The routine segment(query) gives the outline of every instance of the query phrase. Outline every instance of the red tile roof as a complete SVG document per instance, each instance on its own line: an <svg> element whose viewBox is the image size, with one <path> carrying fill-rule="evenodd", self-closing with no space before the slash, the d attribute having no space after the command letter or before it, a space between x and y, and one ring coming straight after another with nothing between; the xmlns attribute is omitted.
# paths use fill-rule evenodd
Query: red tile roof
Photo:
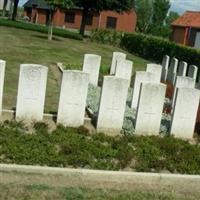
<svg viewBox="0 0 200 200"><path fill-rule="evenodd" d="M183 15L173 22L171 25L174 26L189 27L200 28L200 11L186 11Z"/></svg>

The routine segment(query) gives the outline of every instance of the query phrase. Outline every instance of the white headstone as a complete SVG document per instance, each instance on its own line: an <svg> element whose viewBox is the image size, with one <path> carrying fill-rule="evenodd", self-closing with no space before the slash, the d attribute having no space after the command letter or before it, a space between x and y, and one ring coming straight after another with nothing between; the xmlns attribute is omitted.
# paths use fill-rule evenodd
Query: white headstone
<svg viewBox="0 0 200 200"><path fill-rule="evenodd" d="M192 78L196 80L197 79L198 67L194 65L191 65L189 66L188 77Z"/></svg>
<svg viewBox="0 0 200 200"><path fill-rule="evenodd" d="M35 64L23 64L21 65L20 66L20 71L18 87L17 101L16 112L16 118L22 120L41 120L43 119L43 115L45 99L46 88L47 78L48 68L44 66Z"/></svg>
<svg viewBox="0 0 200 200"><path fill-rule="evenodd" d="M115 76L119 78L127 79L129 81L129 85L130 85L132 74L133 62L128 60L119 60L118 59L116 68L116 72Z"/></svg>
<svg viewBox="0 0 200 200"><path fill-rule="evenodd" d="M168 69L167 81L174 85L175 84L175 80L177 75L178 61L178 59L174 58L172 58L170 64L169 71Z"/></svg>
<svg viewBox="0 0 200 200"><path fill-rule="evenodd" d="M167 77L168 70L169 66L170 57L168 55L164 55L162 62L162 74L161 79L164 83L166 81Z"/></svg>
<svg viewBox="0 0 200 200"><path fill-rule="evenodd" d="M4 60L0 60L0 116L2 112L2 106L3 96L4 82L5 72L6 62Z"/></svg>
<svg viewBox="0 0 200 200"><path fill-rule="evenodd" d="M178 69L177 76L186 76L187 70L187 68L188 64L186 62L182 61L179 63Z"/></svg>
<svg viewBox="0 0 200 200"><path fill-rule="evenodd" d="M191 139L193 136L196 120L197 113L199 104L200 95L200 91L196 89L186 88L179 88L177 92L176 98L175 101L175 107L173 113L172 120L171 129L170 133L176 137L183 138Z"/></svg>
<svg viewBox="0 0 200 200"><path fill-rule="evenodd" d="M195 88L195 79L194 79L187 77L177 76L176 78L174 90L172 101L172 109L174 106L174 104L177 91L178 88Z"/></svg>
<svg viewBox="0 0 200 200"><path fill-rule="evenodd" d="M57 123L59 123L65 126L72 127L78 127L84 124L84 120L86 103L87 94L89 81L89 74L79 71L67 70L63 72L61 88L60 95L58 111L57 119Z"/></svg>
<svg viewBox="0 0 200 200"><path fill-rule="evenodd" d="M162 66L157 64L147 64L147 66L146 71L149 72L154 73L158 83L161 81L162 70Z"/></svg>
<svg viewBox="0 0 200 200"><path fill-rule="evenodd" d="M131 107L132 108L136 109L138 104L139 95L141 83L159 83L157 78L155 74L148 72L141 71L137 71L135 77L135 79L133 89L133 95Z"/></svg>
<svg viewBox="0 0 200 200"><path fill-rule="evenodd" d="M126 58L126 54L125 54L121 52L113 52L112 62L110 72L111 75L114 75L116 71L117 60L121 60L119 59L125 60Z"/></svg>
<svg viewBox="0 0 200 200"><path fill-rule="evenodd" d="M100 132L117 133L121 131L122 129L123 123L126 104L127 95L128 91L129 81L124 79L119 78L112 76L105 76L104 78L102 91L100 105L98 114L97 127L97 131Z"/></svg>
<svg viewBox="0 0 200 200"><path fill-rule="evenodd" d="M97 86L98 84L98 80L100 68L101 62L101 56L96 55L92 54L85 54L84 58L83 71L84 72L89 74L90 76L90 78L89 83L94 85Z"/></svg>
<svg viewBox="0 0 200 200"><path fill-rule="evenodd" d="M158 135L159 133L162 115L162 114L164 103L166 89L166 85L162 84L142 83L141 86L140 95L137 112L136 117L135 133L139 135Z"/></svg>

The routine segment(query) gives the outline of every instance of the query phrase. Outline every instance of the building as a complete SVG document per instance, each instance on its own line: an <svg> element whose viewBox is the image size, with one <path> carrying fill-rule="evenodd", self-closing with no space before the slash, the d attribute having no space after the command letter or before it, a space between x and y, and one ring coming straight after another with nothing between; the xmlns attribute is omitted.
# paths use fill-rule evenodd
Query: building
<svg viewBox="0 0 200 200"><path fill-rule="evenodd" d="M197 48L200 48L200 11L186 11L183 15L172 23L172 32L171 39L177 43L181 44L186 45Z"/></svg>
<svg viewBox="0 0 200 200"><path fill-rule="evenodd" d="M90 31L90 30L98 28L109 28L117 30L115 31L133 32L135 31L136 21L136 15L135 11L126 12L122 13L121 14L116 12L110 11L103 11L99 13L95 12L90 12L87 17L86 20L86 30ZM57 9L57 10L54 15L53 20L55 26L58 26L70 29L79 29L81 24L82 16L82 9L80 8L76 8L68 10ZM24 4L24 8L25 14L29 18L31 22L41 24L47 24L49 20L49 5L43 0L29 0L28 2Z"/></svg>

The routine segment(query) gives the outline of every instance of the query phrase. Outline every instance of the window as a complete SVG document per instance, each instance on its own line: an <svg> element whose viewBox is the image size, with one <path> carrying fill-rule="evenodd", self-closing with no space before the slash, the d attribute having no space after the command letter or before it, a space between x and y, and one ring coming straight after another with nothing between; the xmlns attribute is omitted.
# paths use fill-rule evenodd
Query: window
<svg viewBox="0 0 200 200"><path fill-rule="evenodd" d="M74 23L75 21L75 12L69 12L69 11L65 13L65 22L70 23Z"/></svg>
<svg viewBox="0 0 200 200"><path fill-rule="evenodd" d="M117 18L113 17L107 17L107 22L106 27L108 28L115 29L117 24Z"/></svg>
<svg viewBox="0 0 200 200"><path fill-rule="evenodd" d="M92 25L93 23L93 15L91 14L87 14L85 21L85 24L88 25Z"/></svg>

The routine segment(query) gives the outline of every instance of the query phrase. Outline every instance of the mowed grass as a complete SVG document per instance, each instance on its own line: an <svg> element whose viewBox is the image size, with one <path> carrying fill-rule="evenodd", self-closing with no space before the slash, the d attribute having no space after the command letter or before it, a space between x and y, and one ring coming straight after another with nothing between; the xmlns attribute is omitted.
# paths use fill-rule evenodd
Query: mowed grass
<svg viewBox="0 0 200 200"><path fill-rule="evenodd" d="M74 187L67 188L63 187L59 188L60 187L50 187L46 185L35 185L37 184L30 185L8 184L0 184L0 199L8 199L31 200L47 200L45 199L52 200L95 200L93 199L102 200L199 200L199 194L191 193L187 194L183 192L167 191L160 190L155 191L149 190L146 187L142 190L131 191L125 190L118 191L120 190L102 189L94 189Z"/></svg>
<svg viewBox="0 0 200 200"><path fill-rule="evenodd" d="M47 39L47 35L31 31L21 30L13 28L4 27L0 27L0 58L7 61L5 81L4 92L3 104L3 108L11 109L16 106L16 101L18 82L19 70L20 64L27 63L32 63L45 65L49 67L46 98L45 105L45 112L53 112L57 111L58 101L59 97L60 77L60 73L57 68L56 65L57 62L62 62L71 69L82 69L83 58L85 53L91 53L101 55L102 57L101 73L105 74L108 73L113 51L120 51L124 52L122 49L115 47L93 43L87 40L83 41L79 41L57 37L53 41L49 42ZM136 70L143 70L148 62L147 61L136 56L130 54L126 52L130 60L134 61L134 70L133 74Z"/></svg>

